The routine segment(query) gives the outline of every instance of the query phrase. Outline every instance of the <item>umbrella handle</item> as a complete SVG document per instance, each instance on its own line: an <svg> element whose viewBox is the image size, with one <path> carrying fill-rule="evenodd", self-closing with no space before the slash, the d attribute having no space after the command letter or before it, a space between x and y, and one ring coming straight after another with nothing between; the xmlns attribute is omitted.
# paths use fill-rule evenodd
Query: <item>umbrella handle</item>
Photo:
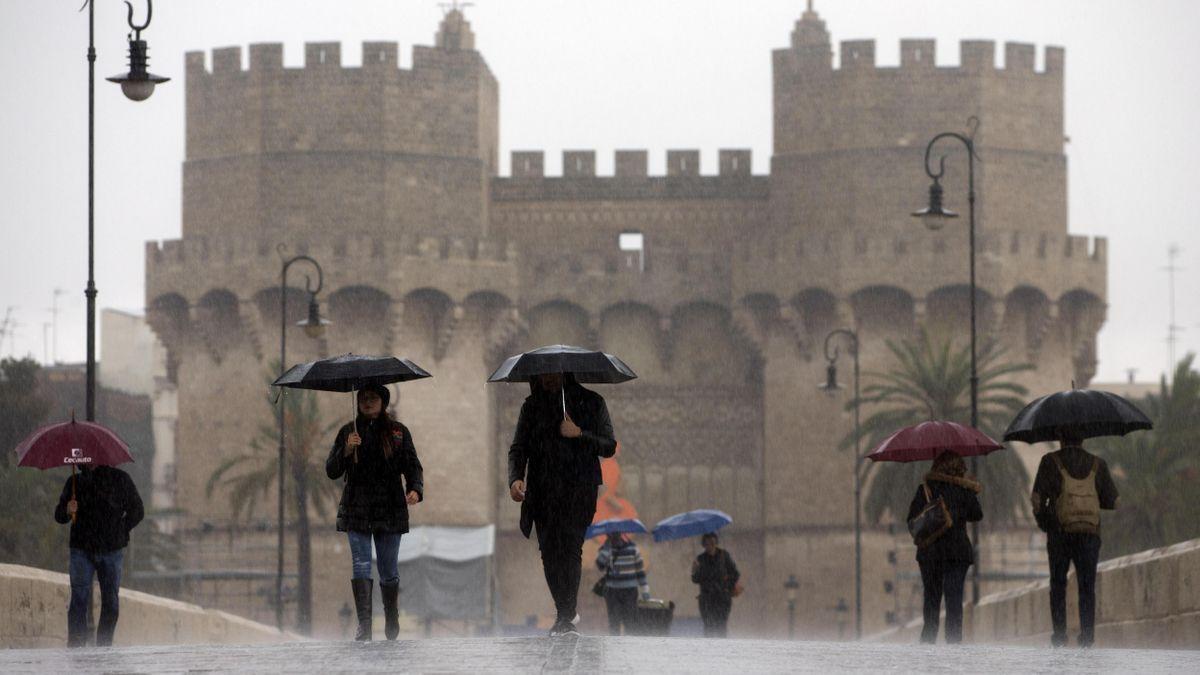
<svg viewBox="0 0 1200 675"><path fill-rule="evenodd" d="M76 466L72 463L72 488L71 501L76 501ZM77 513L71 513L71 521L73 525L76 521Z"/></svg>
<svg viewBox="0 0 1200 675"><path fill-rule="evenodd" d="M357 410L358 412L355 389L350 391L352 398L352 412L353 410L352 422L355 434L357 434ZM358 457L357 446L353 452L353 463L358 464Z"/></svg>

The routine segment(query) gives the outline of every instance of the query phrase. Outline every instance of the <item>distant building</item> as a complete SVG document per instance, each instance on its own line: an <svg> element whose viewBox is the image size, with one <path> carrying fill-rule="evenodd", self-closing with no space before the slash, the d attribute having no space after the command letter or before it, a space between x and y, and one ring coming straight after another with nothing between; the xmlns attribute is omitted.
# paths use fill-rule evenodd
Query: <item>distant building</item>
<svg viewBox="0 0 1200 675"><path fill-rule="evenodd" d="M497 619L512 625L549 610L534 547L516 532L517 509L506 497L505 455L524 390L518 386L484 386L483 379L504 356L547 343L575 343L617 353L641 375L632 384L604 388L622 444L622 493L648 522L689 508L716 507L732 513L735 524L721 534L742 567L748 589L734 611L734 630L781 633L786 622L783 581L795 573L801 582L798 623L804 635L835 635L853 593L852 458L836 448L851 427L845 400L816 391L824 376L823 339L834 327L853 327L861 334L864 371L889 367L885 340L912 336L921 328L964 334L968 299L965 225L929 233L907 214L922 204L929 182L920 166L927 139L978 116L979 322L982 335L1038 367L1021 378L1035 396L1092 379L1096 364L1095 338L1106 314L1106 241L1068 234L1063 115L1064 51L1046 47L1040 72L1034 45L1006 43L1000 68L993 41L963 41L958 66L937 67L933 40L902 40L899 67L877 67L874 41L842 42L838 69L826 24L810 9L797 21L789 46L773 51L774 101L745 101L748 106L773 106L774 148L769 175L754 175L749 150L722 149L713 174L694 149L668 151L666 175L650 176L645 150L619 150L613 176L598 176L593 150L564 151L562 176L546 176L542 151L513 152L510 176L498 176L499 88L461 11L450 10L431 47L415 46L412 69L398 69L396 43L366 42L361 67L342 67L339 43L307 43L304 68L284 68L281 44L251 44L246 71L239 47L186 55L187 129L181 240L147 244L147 317L167 349L167 376L178 388L177 504L188 512L184 563L197 568L274 570L274 487L248 527L231 523L228 493L205 494L210 475L273 422L265 382L277 366L279 327L304 319L306 298L300 273L288 291L288 317L279 316L279 246L317 258L326 270L321 303L332 323L318 342L289 330L288 364L340 352L404 354L434 372L435 380L399 387L397 413L410 426L426 467L427 501L414 511L415 524L496 527ZM317 632L339 636L337 610L347 602L349 567L343 539L327 524L314 526ZM885 557L903 539L871 526L865 540L866 630L881 628L896 599L875 591L898 574ZM695 542L646 547L657 594L677 600L680 621L696 614L686 573ZM966 166L961 151L947 146L947 205L965 212ZM268 620L273 585L266 579L222 606ZM346 419L345 396L320 398L326 423ZM985 566L1003 567L1006 554L985 551ZM601 606L589 597L583 611L598 615ZM296 560L289 533L289 572Z"/></svg>

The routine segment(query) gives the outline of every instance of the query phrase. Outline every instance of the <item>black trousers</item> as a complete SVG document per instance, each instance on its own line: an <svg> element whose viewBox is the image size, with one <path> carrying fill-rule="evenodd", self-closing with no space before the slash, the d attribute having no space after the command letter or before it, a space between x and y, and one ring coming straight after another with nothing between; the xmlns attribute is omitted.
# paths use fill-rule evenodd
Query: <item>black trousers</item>
<svg viewBox="0 0 1200 675"><path fill-rule="evenodd" d="M605 594L605 600L607 611L610 635L621 636L621 627L624 626L626 636L636 632L637 601L639 592L637 588L607 588Z"/></svg>
<svg viewBox="0 0 1200 675"><path fill-rule="evenodd" d="M1051 640L1052 646L1063 646L1067 643L1066 624L1066 589L1069 566L1074 563L1077 578L1080 625L1079 646L1090 647L1094 641L1095 607L1095 581L1101 543L1099 535L1080 533L1057 533L1048 535L1047 546L1050 571L1050 599L1053 630Z"/></svg>
<svg viewBox="0 0 1200 675"><path fill-rule="evenodd" d="M546 581L553 600L559 621L572 621L575 615L582 568L582 548L587 528L594 517L598 490L596 486L562 488L555 494L544 497L534 521Z"/></svg>
<svg viewBox="0 0 1200 675"><path fill-rule="evenodd" d="M732 601L728 595L718 595L701 593L699 597L699 609L703 625L704 636L724 638L727 634L727 623L731 611Z"/></svg>
<svg viewBox="0 0 1200 675"><path fill-rule="evenodd" d="M923 617L924 623L920 641L931 644L936 642L942 603L944 598L946 612L944 638L946 643L960 643L962 639L963 603L965 578L969 565L961 561L918 561L924 589Z"/></svg>

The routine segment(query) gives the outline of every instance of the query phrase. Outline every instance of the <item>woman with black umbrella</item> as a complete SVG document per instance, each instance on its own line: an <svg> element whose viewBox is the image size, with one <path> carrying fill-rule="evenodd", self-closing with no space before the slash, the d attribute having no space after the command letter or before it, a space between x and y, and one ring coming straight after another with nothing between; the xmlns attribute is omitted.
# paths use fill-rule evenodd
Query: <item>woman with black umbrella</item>
<svg viewBox="0 0 1200 675"><path fill-rule="evenodd" d="M402 534L409 531L408 507L423 500L423 472L408 427L395 420L387 410L391 394L383 385L368 385L357 392L358 417L339 430L326 464L327 475L332 479L344 478L345 484L337 515L337 531L347 532L352 559L352 587L358 621L356 640L367 641L371 640L372 611L371 545L374 540L385 618L385 636L393 641L399 633L398 612L398 551Z"/></svg>

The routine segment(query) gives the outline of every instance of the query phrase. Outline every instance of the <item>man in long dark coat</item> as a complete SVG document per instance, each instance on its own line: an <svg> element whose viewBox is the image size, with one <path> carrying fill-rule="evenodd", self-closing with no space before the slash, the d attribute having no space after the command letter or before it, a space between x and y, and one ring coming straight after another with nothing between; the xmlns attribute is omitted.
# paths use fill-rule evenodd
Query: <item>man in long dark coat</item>
<svg viewBox="0 0 1200 675"><path fill-rule="evenodd" d="M535 527L547 584L554 601L557 617L550 636L576 634L576 605L582 565L582 547L586 531L594 516L601 477L600 458L614 456L616 444L607 407L601 396L580 386L571 375L540 375L531 384L531 394L523 403L509 455L509 481L511 499L522 504L520 526L526 538Z"/></svg>

